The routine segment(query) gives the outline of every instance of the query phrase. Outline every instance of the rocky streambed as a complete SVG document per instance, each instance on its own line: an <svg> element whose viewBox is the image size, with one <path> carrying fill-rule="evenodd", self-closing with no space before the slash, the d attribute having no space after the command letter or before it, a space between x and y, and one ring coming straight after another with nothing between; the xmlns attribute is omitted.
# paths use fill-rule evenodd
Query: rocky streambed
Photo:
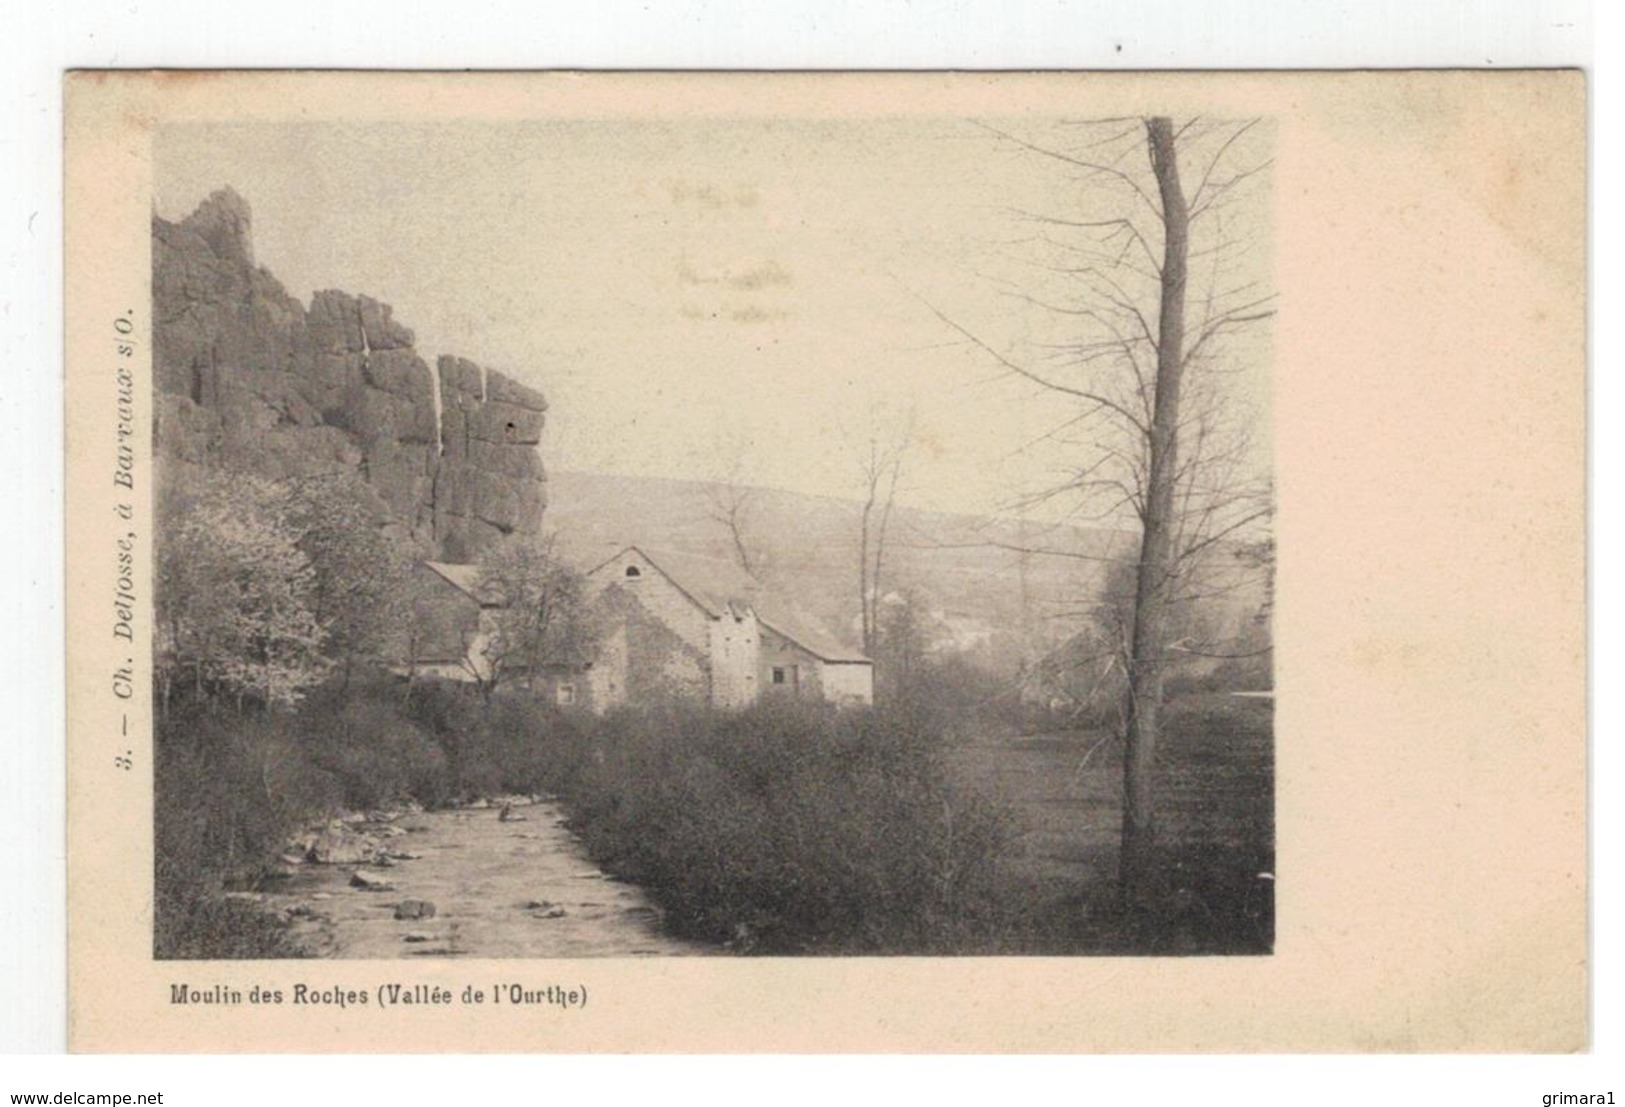
<svg viewBox="0 0 1625 1107"><path fill-rule="evenodd" d="M290 919L296 939L315 956L337 958L471 957L498 958L614 957L705 954L712 950L663 935L659 910L638 887L609 878L589 860L554 802L526 797L508 797L440 811L403 810L350 816L313 829L291 844L283 859L283 876L268 891L238 894Z"/></svg>

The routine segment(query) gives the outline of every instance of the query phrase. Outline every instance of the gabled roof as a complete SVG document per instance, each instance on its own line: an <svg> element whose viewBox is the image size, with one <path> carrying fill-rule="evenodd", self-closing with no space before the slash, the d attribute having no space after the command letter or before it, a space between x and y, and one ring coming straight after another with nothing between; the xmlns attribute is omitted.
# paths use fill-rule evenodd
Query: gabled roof
<svg viewBox="0 0 1625 1107"><path fill-rule="evenodd" d="M482 583L480 567L476 565L430 561L424 561L425 567L483 606L502 606L501 597L493 587Z"/></svg>
<svg viewBox="0 0 1625 1107"><path fill-rule="evenodd" d="M859 650L843 643L806 614L789 608L770 607L757 609L758 620L764 626L826 662L872 664L872 660Z"/></svg>
<svg viewBox="0 0 1625 1107"><path fill-rule="evenodd" d="M710 564L712 559L688 558L662 551L658 561L639 546L626 546L587 572L589 579L611 564L620 561L627 553L634 553L658 572L708 618L719 619L726 613L752 607L747 592L725 576L726 563Z"/></svg>
<svg viewBox="0 0 1625 1107"><path fill-rule="evenodd" d="M631 551L665 577L675 588L711 618L719 619L730 613L751 609L763 625L825 662L872 663L861 651L845 644L816 619L773 594L732 561L662 550L654 557L642 546L627 546L589 572L590 577Z"/></svg>

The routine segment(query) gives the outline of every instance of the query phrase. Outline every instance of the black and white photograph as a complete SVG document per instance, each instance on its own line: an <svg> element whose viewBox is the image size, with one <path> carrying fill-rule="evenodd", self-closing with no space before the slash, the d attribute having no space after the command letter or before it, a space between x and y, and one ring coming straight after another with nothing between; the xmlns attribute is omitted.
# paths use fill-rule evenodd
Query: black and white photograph
<svg viewBox="0 0 1625 1107"><path fill-rule="evenodd" d="M152 324L155 483L153 952L156 959L972 955L1270 955L1274 935L1272 329L1273 119L1225 114L1094 114L1086 97L1048 115L520 120L459 125L328 121L163 124L153 133Z"/></svg>
<svg viewBox="0 0 1625 1107"><path fill-rule="evenodd" d="M1566 1052L1589 1034L1585 514L1585 81L1577 72L1113 73L160 72L75 74L67 83L67 943L72 1047L166 1052Z"/></svg>

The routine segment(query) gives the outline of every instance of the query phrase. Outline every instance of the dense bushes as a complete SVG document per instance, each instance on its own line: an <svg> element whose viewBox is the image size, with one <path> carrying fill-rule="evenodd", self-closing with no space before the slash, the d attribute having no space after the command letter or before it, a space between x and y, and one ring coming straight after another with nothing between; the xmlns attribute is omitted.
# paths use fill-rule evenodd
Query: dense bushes
<svg viewBox="0 0 1625 1107"><path fill-rule="evenodd" d="M594 855L612 872L643 885L665 904L669 924L682 933L764 952L952 952L983 944L996 929L999 904L994 890L999 858L1009 839L1008 816L949 785L931 734L899 716L847 711L785 700L726 715L676 709L653 713L618 713L595 723L560 783L571 802L575 826Z"/></svg>
<svg viewBox="0 0 1625 1107"><path fill-rule="evenodd" d="M505 689L483 698L472 686L447 682L430 682L415 690L407 711L410 718L435 738L446 759L443 769L430 789L420 788L415 796L430 807L451 799L464 799L503 793L531 793L545 789L561 755L571 747L575 731L568 718L551 705L519 688Z"/></svg>
<svg viewBox="0 0 1625 1107"><path fill-rule="evenodd" d="M412 798L429 806L478 795L546 791L562 796L590 852L609 872L645 886L664 906L674 930L760 952L956 952L986 947L999 926L998 865L1011 836L1008 815L950 785L927 713L836 711L824 705L782 701L728 714L684 707L574 719L517 689L485 698L468 686L427 682L405 697L400 684L360 681L318 691L298 712L238 712L215 705L174 711L160 724L157 953L161 957L285 956L281 931L245 904L221 900L222 888L256 888L293 830L343 809L370 809Z"/></svg>
<svg viewBox="0 0 1625 1107"><path fill-rule="evenodd" d="M956 785L936 704L916 703L875 710L840 710L795 700L766 701L738 713L677 706L596 716L569 715L515 687L486 698L468 684L426 682L410 690L389 679L357 679L317 691L298 711L236 711L212 701L175 710L161 720L158 751L157 950L159 957L279 957L291 953L281 928L248 903L222 899L221 891L258 888L292 832L342 810L373 809L412 799L431 807L487 794L549 792L559 797L591 855L610 874L642 885L661 905L674 932L756 953L1003 953L1057 948L1123 952L1148 949L1107 910L1053 920L1032 912L1035 894L1010 811ZM1159 772L1164 795L1166 899L1178 917L1152 936L1182 935L1200 951L1268 949L1271 932L1270 900L1257 874L1274 871L1270 702L1212 695L1174 700L1166 710Z"/></svg>
<svg viewBox="0 0 1625 1107"><path fill-rule="evenodd" d="M376 809L411 797L427 804L438 803L448 791L446 754L433 729L403 714L401 688L388 681L375 683L351 683L346 690L327 689L313 696L297 715L301 749L308 764L331 781L320 796L329 806L355 810Z"/></svg>
<svg viewBox="0 0 1625 1107"><path fill-rule="evenodd" d="M474 690L460 686L419 688L408 702L402 685L387 677L333 683L312 693L300 707L239 710L216 697L176 698L158 720L155 811L156 954L160 957L287 956L288 948L281 929L248 904L222 900L224 889L256 889L275 868L276 858L294 831L344 810L369 810L411 799L432 807L458 795L515 788L539 778L531 749L546 745L529 719L523 727L513 723L514 709L499 697L484 710Z"/></svg>
<svg viewBox="0 0 1625 1107"><path fill-rule="evenodd" d="M156 886L154 956L166 960L282 959L307 956L304 950L290 938L286 925L254 904L220 897L217 890L198 882L160 880Z"/></svg>
<svg viewBox="0 0 1625 1107"><path fill-rule="evenodd" d="M333 782L308 764L287 721L275 715L234 717L201 709L174 712L159 721L155 782L155 956L165 958L281 957L293 952L280 928L250 905L221 899L223 888L252 886L262 877L286 834L304 815L320 812L337 798Z"/></svg>

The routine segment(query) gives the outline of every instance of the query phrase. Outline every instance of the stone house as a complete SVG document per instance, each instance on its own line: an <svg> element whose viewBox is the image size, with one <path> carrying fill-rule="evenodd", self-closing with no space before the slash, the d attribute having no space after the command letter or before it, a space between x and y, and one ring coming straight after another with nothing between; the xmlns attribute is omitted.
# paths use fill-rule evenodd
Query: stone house
<svg viewBox="0 0 1625 1107"><path fill-rule="evenodd" d="M411 678L431 677L472 683L489 679L493 670L488 648L497 629L496 618L502 607L501 597L481 585L479 568L475 565L427 561L415 566L410 580L412 615L410 629L397 648L396 673Z"/></svg>
<svg viewBox="0 0 1625 1107"><path fill-rule="evenodd" d="M667 697L695 698L721 708L745 706L767 694L811 698L842 704L867 704L873 701L873 661L771 594L730 562L663 552L656 558L631 545L586 574L600 632L596 662L581 674L584 687L571 689L571 699L585 696L595 710Z"/></svg>

